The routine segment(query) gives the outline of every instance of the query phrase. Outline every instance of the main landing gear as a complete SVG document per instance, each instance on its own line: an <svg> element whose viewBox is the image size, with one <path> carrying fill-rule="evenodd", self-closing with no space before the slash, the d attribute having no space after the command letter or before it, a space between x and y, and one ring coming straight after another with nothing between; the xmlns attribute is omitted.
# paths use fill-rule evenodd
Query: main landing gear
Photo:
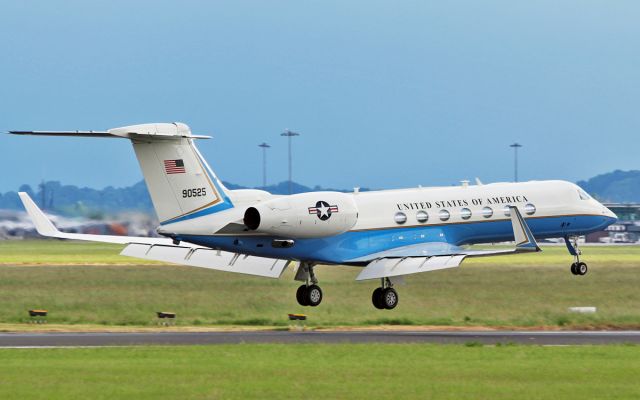
<svg viewBox="0 0 640 400"><path fill-rule="evenodd" d="M392 309L396 307L399 299L398 294L394 288L389 278L381 278L381 287L375 289L372 294L372 302L374 306L378 309Z"/></svg>
<svg viewBox="0 0 640 400"><path fill-rule="evenodd" d="M303 306L310 306L314 307L319 305L322 301L323 295L321 288L317 285L318 281L313 271L314 264L304 262L301 263L296 274L295 280L306 282L298 288L296 294L296 298L299 304Z"/></svg>
<svg viewBox="0 0 640 400"><path fill-rule="evenodd" d="M569 251L574 257L574 261L571 265L570 270L573 275L577 275L582 276L587 274L588 270L587 264L580 261L581 252L578 245L577 239L575 236L572 243L570 237L565 237L565 243Z"/></svg>

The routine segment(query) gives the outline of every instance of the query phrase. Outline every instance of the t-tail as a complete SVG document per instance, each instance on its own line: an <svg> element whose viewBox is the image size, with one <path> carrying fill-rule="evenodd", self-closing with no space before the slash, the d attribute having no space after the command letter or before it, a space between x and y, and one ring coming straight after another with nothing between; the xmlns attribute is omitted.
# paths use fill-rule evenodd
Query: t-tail
<svg viewBox="0 0 640 400"><path fill-rule="evenodd" d="M135 125L110 129L106 131L11 131L12 134L89 137L109 137L130 139L132 143L156 212L161 225L183 221L233 208L228 191L213 172L194 144L194 139L205 139L210 137L193 135L188 126L182 123L158 123Z"/></svg>

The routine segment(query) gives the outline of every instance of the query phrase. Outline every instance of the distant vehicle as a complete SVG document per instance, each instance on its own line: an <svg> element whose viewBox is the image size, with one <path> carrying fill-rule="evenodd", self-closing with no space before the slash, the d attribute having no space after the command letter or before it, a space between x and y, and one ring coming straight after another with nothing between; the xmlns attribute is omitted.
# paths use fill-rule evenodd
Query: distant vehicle
<svg viewBox="0 0 640 400"><path fill-rule="evenodd" d="M608 237L600 238L600 242L603 243L611 244L622 243L632 243L629 239L626 233L616 233L611 236Z"/></svg>
<svg viewBox="0 0 640 400"><path fill-rule="evenodd" d="M318 264L339 264L363 268L356 280L380 280L380 286L373 291L372 302L377 309L394 309L398 303L398 294L393 286L398 277L416 273L458 267L465 258L540 251L535 238L563 237L570 253L575 257L570 270L575 275L585 275L588 266L580 260L577 245L571 238L601 230L616 221L617 216L574 184L562 181L542 181L470 185L346 193L327 191L278 196L259 190L227 190L195 147L194 140L209 137L193 135L187 125L180 123L159 123L128 126L102 131L41 132L35 131L12 131L13 134L125 138L131 140L160 222L157 232L166 238L154 238L92 235L60 232L44 215L26 193L19 194L40 235L61 238L127 244L121 255L232 272L276 278L294 261L300 262L294 279L305 283L297 289L297 300L301 305L318 306L323 296L313 269ZM472 250L467 245L515 240L515 248L510 250Z"/></svg>

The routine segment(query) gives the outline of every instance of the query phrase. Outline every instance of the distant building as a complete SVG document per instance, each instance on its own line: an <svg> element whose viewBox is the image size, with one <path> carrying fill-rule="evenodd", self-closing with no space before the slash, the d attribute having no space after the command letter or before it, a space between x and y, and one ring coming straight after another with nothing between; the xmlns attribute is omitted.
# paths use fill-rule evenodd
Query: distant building
<svg viewBox="0 0 640 400"><path fill-rule="evenodd" d="M604 203L608 208L616 214L618 218L618 222L607 227L604 231L591 234L586 237L586 242L615 243L635 243L640 242L640 204L636 203Z"/></svg>
<svg viewBox="0 0 640 400"><path fill-rule="evenodd" d="M617 215L619 221L640 221L640 203L605 203L604 205L607 207Z"/></svg>

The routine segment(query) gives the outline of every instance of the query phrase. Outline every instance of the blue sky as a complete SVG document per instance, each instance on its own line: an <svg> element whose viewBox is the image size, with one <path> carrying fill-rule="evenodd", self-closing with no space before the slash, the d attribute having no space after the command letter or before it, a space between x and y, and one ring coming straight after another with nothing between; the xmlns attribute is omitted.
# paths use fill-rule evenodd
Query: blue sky
<svg viewBox="0 0 640 400"><path fill-rule="evenodd" d="M446 185L477 176L487 182L512 179L512 141L522 142L521 179L582 179L616 169L638 169L638 137L640 129L640 3L635 1L461 1L451 2L407 1L109 1L0 1L0 129L49 130L101 129L144 122L183 121L197 134L213 134L214 140L200 142L200 149L222 179L249 186L261 183L261 141L269 142L269 181L287 180L286 141L278 135L286 128L301 132L294 144L294 180L304 184L346 188L355 186L389 188L418 185ZM142 178L132 151L127 141L0 136L0 153L4 166L0 181L0 190L14 190L22 183L36 183L43 179L94 187L130 185Z"/></svg>

